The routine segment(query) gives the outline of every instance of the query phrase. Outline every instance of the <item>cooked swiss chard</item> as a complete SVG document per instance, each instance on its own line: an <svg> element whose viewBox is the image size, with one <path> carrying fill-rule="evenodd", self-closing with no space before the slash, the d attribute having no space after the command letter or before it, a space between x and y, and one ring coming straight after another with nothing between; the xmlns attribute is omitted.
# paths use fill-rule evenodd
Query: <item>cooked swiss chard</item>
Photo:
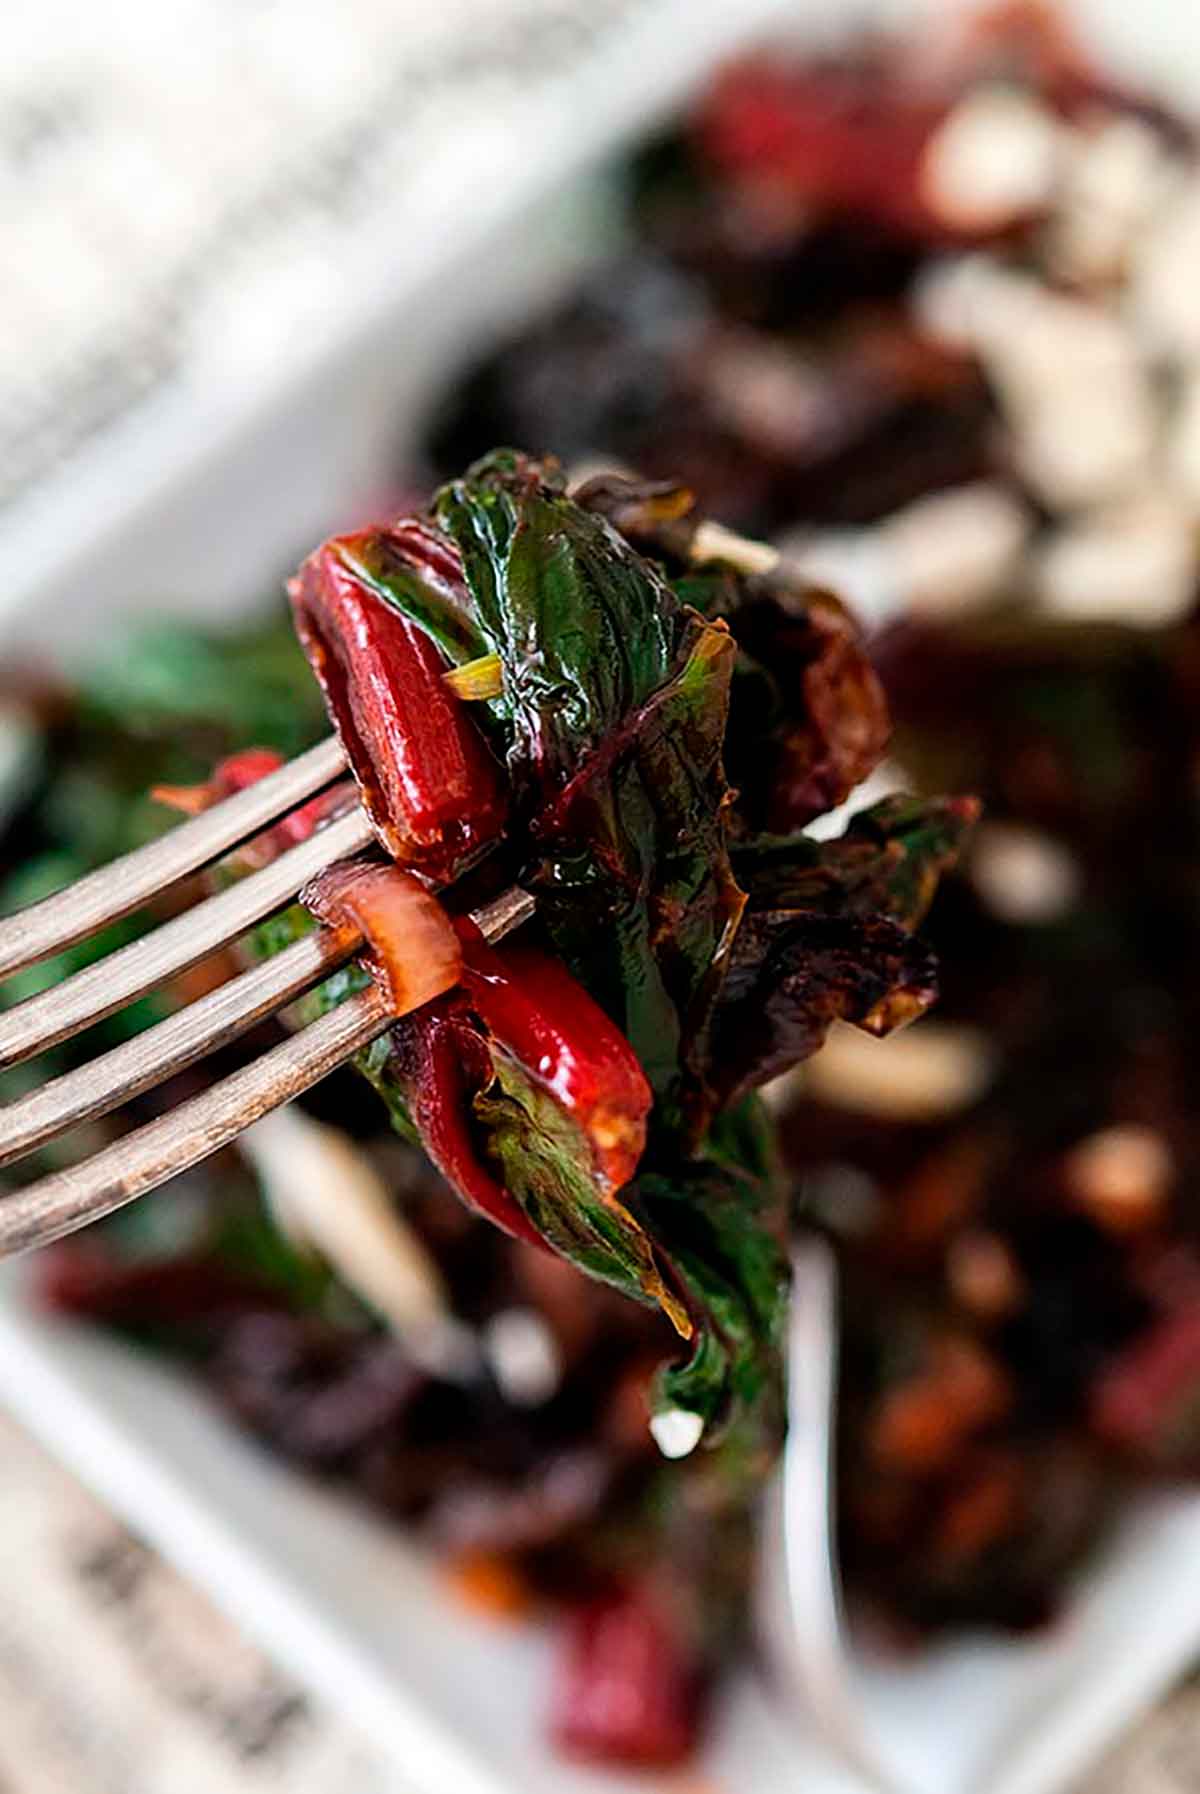
<svg viewBox="0 0 1200 1794"><path fill-rule="evenodd" d="M359 1058L401 1132L416 1135L463 1199L518 1237L540 1241L637 1300L658 1305L688 1344L688 1356L659 1379L659 1403L695 1414L715 1435L735 1420L768 1437L778 1419L779 1333L786 1288L781 1189L754 1089L812 1053L838 1018L881 1033L922 1013L936 994L932 958L910 935L974 812L969 800L881 805L840 840L820 845L799 829L869 773L887 741L886 707L852 619L830 594L696 560L697 537L682 490L606 479L570 496L555 465L500 450L437 492L428 516L323 544L290 587L299 628L385 852L438 882L474 866L476 881L514 877L538 899L530 942L490 949L463 922L464 964L459 986L401 1021ZM298 908L261 937L268 952L311 920ZM363 974L352 969L327 982L311 1006L336 1003Z"/></svg>

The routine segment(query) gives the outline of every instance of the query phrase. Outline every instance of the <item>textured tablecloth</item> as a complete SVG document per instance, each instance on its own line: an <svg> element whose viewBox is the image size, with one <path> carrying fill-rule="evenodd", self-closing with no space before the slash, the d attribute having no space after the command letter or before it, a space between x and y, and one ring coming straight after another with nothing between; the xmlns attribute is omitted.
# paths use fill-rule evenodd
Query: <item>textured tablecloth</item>
<svg viewBox="0 0 1200 1794"><path fill-rule="evenodd" d="M406 1794L395 1772L246 1643L201 1595L137 1540L4 1416L0 1418L0 1794L314 1794Z"/></svg>

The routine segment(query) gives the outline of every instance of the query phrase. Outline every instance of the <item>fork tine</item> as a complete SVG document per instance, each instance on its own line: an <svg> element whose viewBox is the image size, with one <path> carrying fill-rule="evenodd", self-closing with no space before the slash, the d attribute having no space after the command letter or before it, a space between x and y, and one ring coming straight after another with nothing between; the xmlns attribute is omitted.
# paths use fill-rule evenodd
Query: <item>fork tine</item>
<svg viewBox="0 0 1200 1794"><path fill-rule="evenodd" d="M16 1063L82 1030L225 945L289 900L323 868L366 847L374 838L365 812L357 808L333 821L262 869L49 989L29 999L0 1016L0 1067Z"/></svg>
<svg viewBox="0 0 1200 1794"><path fill-rule="evenodd" d="M0 1200L0 1256L50 1242L112 1212L231 1142L250 1124L315 1083L387 1027L392 1019L382 992L372 985L231 1076L84 1161Z"/></svg>
<svg viewBox="0 0 1200 1794"><path fill-rule="evenodd" d="M358 932L325 927L306 935L285 949L95 1059L64 1074L0 1110L0 1165L8 1164L83 1121L95 1118L190 1066L220 1046L232 1041L348 959L362 943Z"/></svg>
<svg viewBox="0 0 1200 1794"><path fill-rule="evenodd" d="M0 920L0 979L80 940L134 910L185 875L200 870L332 782L345 768L345 756L339 740L331 736L278 770L197 817L20 912Z"/></svg>
<svg viewBox="0 0 1200 1794"><path fill-rule="evenodd" d="M304 1091L385 1030L396 1018L380 989L373 984L236 1073L81 1163L0 1200L0 1257L51 1242L109 1214L227 1145L255 1120ZM496 940L528 919L535 907L532 896L515 886L472 915L487 939Z"/></svg>

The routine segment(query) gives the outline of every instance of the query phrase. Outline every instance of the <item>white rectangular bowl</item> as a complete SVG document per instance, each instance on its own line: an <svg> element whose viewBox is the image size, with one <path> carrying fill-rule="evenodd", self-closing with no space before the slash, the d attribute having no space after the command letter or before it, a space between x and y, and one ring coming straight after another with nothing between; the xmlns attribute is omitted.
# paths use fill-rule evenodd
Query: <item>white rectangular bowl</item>
<svg viewBox="0 0 1200 1794"><path fill-rule="evenodd" d="M125 1518L213 1594L253 1637L393 1755L404 1787L426 1794L596 1794L697 1783L593 1774L562 1766L541 1738L551 1647L536 1630L496 1629L451 1604L430 1565L395 1532L295 1475L236 1434L189 1381L106 1339L41 1317L26 1298L21 1266L0 1270L0 1400ZM551 183L520 179L508 217L477 218L454 245L424 246L381 303L343 320L292 389L198 430L192 443L153 433L122 447L139 500L70 516L56 564L28 559L2 589L0 620L6 640L83 652L84 638L144 603L225 615L292 551L331 527L389 441L397 405L418 403L464 330L486 333L579 259L583 196L551 205ZM1080 1772L1200 1652L1200 1495L1182 1494L1140 1504L1096 1560L1056 1627L1036 1640L967 1639L903 1662L860 1665L862 1688L886 1757L911 1794L1051 1794ZM711 58L787 4L660 0L642 10L637 71L582 147L574 130L572 172L671 103ZM705 1786L763 1794L862 1794L747 1672L723 1699L700 1773ZM1117 0L1080 9L1109 48L1183 96L1200 102L1200 9L1163 0L1131 11ZM376 378L378 356L403 319L407 354L386 381ZM808 2L787 10L802 21L828 19L831 7ZM85 563L90 607L82 629L78 578ZM541 141L552 162L554 118L545 116ZM558 132L579 123L559 98Z"/></svg>

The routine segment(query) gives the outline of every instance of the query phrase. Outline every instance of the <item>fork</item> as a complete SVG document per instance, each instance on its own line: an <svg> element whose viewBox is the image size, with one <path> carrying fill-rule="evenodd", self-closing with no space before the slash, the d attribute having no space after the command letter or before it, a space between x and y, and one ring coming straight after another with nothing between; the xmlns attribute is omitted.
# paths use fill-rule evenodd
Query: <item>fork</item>
<svg viewBox="0 0 1200 1794"><path fill-rule="evenodd" d="M330 793L330 817L311 837L264 868L0 1015L0 1071L55 1046L223 948L294 898L319 872L375 843L374 833L357 797L341 742L331 736L278 770L150 843L0 922L0 980L85 939L217 861L319 792ZM399 1019L373 984L235 1073L75 1165L0 1199L0 1258L59 1239L129 1203L228 1144L255 1121L313 1085ZM323 925L291 946L97 1058L0 1109L0 1167L20 1158L76 1125L103 1115L245 1033L354 956L365 945L357 931ZM702 519L685 550L693 562L721 561L752 577L773 573L784 560L779 550ZM514 885L470 915L487 940L498 940L533 915L534 898Z"/></svg>
<svg viewBox="0 0 1200 1794"><path fill-rule="evenodd" d="M19 1063L75 1034L223 948L291 901L320 871L373 845L374 835L347 772L341 743L332 736L270 775L156 839L0 923L0 979L95 934L218 860L318 793L329 792L331 817L312 836L263 868L0 1015L0 1070ZM398 1013L373 983L306 1027L204 1091L68 1168L0 1198L0 1257L54 1241L120 1208L225 1146L256 1120L303 1092L389 1027ZM235 1039L351 959L365 944L357 930L322 925L271 958L238 975L131 1039L0 1109L0 1165L11 1163L79 1123L101 1116ZM535 900L516 885L473 912L471 918L488 940L498 940L531 916Z"/></svg>

